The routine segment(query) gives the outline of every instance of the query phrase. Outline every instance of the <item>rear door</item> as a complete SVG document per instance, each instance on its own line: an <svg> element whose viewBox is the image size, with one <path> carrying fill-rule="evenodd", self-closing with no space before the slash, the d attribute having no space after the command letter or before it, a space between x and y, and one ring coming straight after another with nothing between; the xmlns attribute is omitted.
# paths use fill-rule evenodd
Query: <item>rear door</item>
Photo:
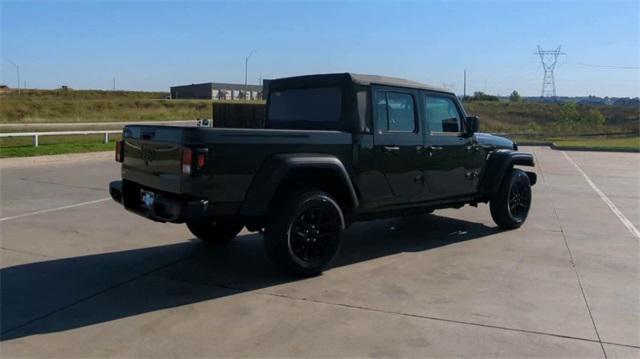
<svg viewBox="0 0 640 359"><path fill-rule="evenodd" d="M474 191L474 174L470 169L471 159L473 148L473 136L468 136L464 130L464 114L457 100L453 95L438 93L424 92L422 96L422 106L426 128L425 139L426 160L424 166L424 173L430 199L435 199L467 194Z"/></svg>
<svg viewBox="0 0 640 359"><path fill-rule="evenodd" d="M414 90L388 87L372 86L372 99L374 124L374 160L376 169L383 173L394 197L388 202L397 203L417 202L423 199L424 191L424 176L420 165L423 140L418 110L418 92Z"/></svg>

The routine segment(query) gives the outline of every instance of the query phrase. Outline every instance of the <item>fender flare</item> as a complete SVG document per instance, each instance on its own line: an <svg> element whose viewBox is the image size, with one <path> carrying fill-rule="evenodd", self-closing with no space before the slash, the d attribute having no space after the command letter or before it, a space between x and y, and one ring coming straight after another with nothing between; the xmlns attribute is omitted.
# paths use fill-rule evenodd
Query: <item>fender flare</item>
<svg viewBox="0 0 640 359"><path fill-rule="evenodd" d="M534 167L535 165L533 155L530 153L511 150L499 150L490 153L479 183L479 192L485 194L493 194L497 192L507 171L515 165ZM532 172L525 172L530 179L532 185L536 184L536 174Z"/></svg>
<svg viewBox="0 0 640 359"><path fill-rule="evenodd" d="M307 169L319 169L333 172L345 187L349 195L349 205L354 208L359 205L359 200L355 189L348 173L342 162L337 158L333 156L321 154L277 154L268 158L255 175L245 197L244 203L240 209L239 214L247 216L260 216L267 212L269 205L282 181L294 170Z"/></svg>

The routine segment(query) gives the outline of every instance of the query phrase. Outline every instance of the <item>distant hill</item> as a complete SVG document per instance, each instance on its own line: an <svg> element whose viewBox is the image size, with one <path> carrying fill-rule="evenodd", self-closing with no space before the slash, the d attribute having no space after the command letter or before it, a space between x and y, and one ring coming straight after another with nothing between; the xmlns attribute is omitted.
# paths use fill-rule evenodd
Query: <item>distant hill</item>
<svg viewBox="0 0 640 359"><path fill-rule="evenodd" d="M559 103L574 102L578 104L587 105L617 106L628 107L634 107L640 110L640 98L636 97L635 98L623 97L603 97L592 96L572 97L560 96L555 98L545 97L546 98L538 97L522 97L522 101L526 102L541 103ZM500 96L500 101L509 101L509 97L504 96Z"/></svg>
<svg viewBox="0 0 640 359"><path fill-rule="evenodd" d="M473 101L464 103L466 111L471 115L479 115L482 131L511 133L536 132L548 132L553 131L552 125L561 117L563 103L558 102L554 103L536 102L530 101L512 102L502 100L500 101ZM605 105L578 104L577 109L580 115L586 115L588 111L596 110L605 117L606 122L602 129L598 130L604 132L617 132L640 133L640 111L637 107L627 106Z"/></svg>
<svg viewBox="0 0 640 359"><path fill-rule="evenodd" d="M24 90L19 97L16 91L0 92L0 122L6 123L11 122L21 123L30 122L76 122L170 120L190 120L212 116L212 100L165 100L167 93L157 92L78 90L67 90ZM542 101L538 98L525 97L523 101L511 102L502 98L498 101L468 101L464 103L467 113L480 116L481 131L513 133L549 132L554 130L553 126L562 113L563 102L573 101L578 103L577 110L580 115L586 115L591 111L599 111L606 119L606 124L598 131L636 133L640 132L640 109L637 105L638 99L606 98L602 105L596 97L572 98L561 97L555 102Z"/></svg>
<svg viewBox="0 0 640 359"><path fill-rule="evenodd" d="M159 92L118 91L84 90L34 90L28 89L21 91L21 96L14 90L4 93L0 92L0 122L22 123L27 122L79 122L122 121L167 120L186 120L212 116L211 101L201 100L170 100L164 99L169 93Z"/></svg>

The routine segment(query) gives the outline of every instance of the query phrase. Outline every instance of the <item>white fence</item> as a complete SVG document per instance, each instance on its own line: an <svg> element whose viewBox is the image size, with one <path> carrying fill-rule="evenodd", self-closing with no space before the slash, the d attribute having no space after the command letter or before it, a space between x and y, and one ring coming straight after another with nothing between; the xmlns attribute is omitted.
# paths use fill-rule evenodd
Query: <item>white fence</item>
<svg viewBox="0 0 640 359"><path fill-rule="evenodd" d="M88 131L66 131L44 132L26 132L4 133L0 133L0 138L17 137L32 137L33 146L38 147L39 143L39 137L46 136L54 136L77 135L89 135L102 134L104 143L109 143L109 134L118 134L122 133L122 130L90 130Z"/></svg>

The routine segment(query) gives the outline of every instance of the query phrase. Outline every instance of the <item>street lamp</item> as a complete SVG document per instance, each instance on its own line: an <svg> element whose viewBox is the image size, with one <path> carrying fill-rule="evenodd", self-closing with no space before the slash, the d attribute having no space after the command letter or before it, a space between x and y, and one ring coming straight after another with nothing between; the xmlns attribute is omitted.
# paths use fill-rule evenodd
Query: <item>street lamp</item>
<svg viewBox="0 0 640 359"><path fill-rule="evenodd" d="M10 60L6 60L16 67L17 75L17 83L18 95L20 95L20 76L19 65Z"/></svg>
<svg viewBox="0 0 640 359"><path fill-rule="evenodd" d="M247 100L248 85L247 82L248 66L248 62L250 58L250 57L257 51L253 50L246 56L245 61L245 100Z"/></svg>

